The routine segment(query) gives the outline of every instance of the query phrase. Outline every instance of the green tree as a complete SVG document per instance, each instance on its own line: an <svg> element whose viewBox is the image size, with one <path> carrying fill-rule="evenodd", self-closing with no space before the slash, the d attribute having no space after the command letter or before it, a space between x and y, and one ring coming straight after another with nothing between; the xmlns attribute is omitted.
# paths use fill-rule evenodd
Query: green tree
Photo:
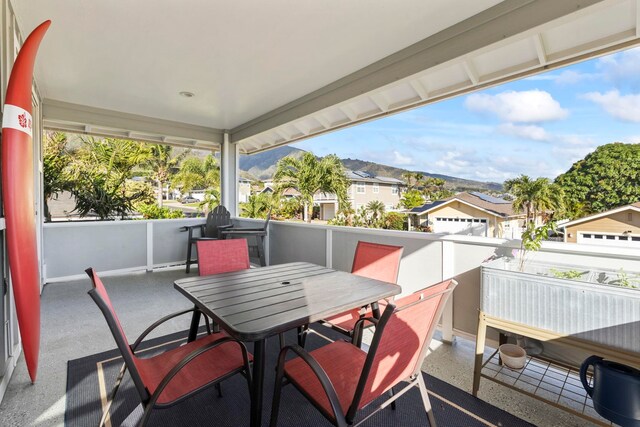
<svg viewBox="0 0 640 427"><path fill-rule="evenodd" d="M241 217L256 218L266 218L267 214L269 210L270 206L269 200L267 195L262 193L257 193L249 196L248 201L240 204L241 212Z"/></svg>
<svg viewBox="0 0 640 427"><path fill-rule="evenodd" d="M73 157L73 161L70 166L70 175L73 183L70 189L76 200L76 210L82 218L92 212L102 220L119 216L124 219L134 209L133 204L142 197L148 197L148 191L144 189L127 193L126 181L132 177L133 169L147 161L150 155L148 147L134 141L109 138L101 139L89 137L81 139L81 146Z"/></svg>
<svg viewBox="0 0 640 427"><path fill-rule="evenodd" d="M167 145L155 144L149 144L151 155L147 163L144 167L148 169L149 178L156 184L157 190L157 203L159 207L163 207L163 191L164 187L178 171L180 164L190 152L189 149L175 156L173 152L173 147Z"/></svg>
<svg viewBox="0 0 640 427"><path fill-rule="evenodd" d="M135 205L137 211L142 215L144 219L171 219L182 218L184 215L182 211L177 209L171 209L167 207L161 207L154 203L149 204L145 203L139 203Z"/></svg>
<svg viewBox="0 0 640 427"><path fill-rule="evenodd" d="M284 157L278 161L274 178L277 193L289 188L294 188L299 192L304 205L305 221L311 222L314 193L336 193L339 205L342 208L347 202L347 190L349 183L340 159L335 155L329 155L321 159L309 152L305 152L300 158Z"/></svg>
<svg viewBox="0 0 640 427"><path fill-rule="evenodd" d="M300 197L296 196L291 198L281 199L279 203L276 207L276 212L277 216L285 219L289 219L294 218L299 215L303 213L304 206L302 201Z"/></svg>
<svg viewBox="0 0 640 427"><path fill-rule="evenodd" d="M200 188L209 189L211 188L219 190L220 182L220 170L217 161L213 155L209 155L204 159L194 156L185 158L182 162L179 171L172 179L172 185L180 189L181 193L190 193L195 189Z"/></svg>
<svg viewBox="0 0 640 427"><path fill-rule="evenodd" d="M420 206L424 204L424 199L421 192L416 189L405 191L400 201L401 205L406 209L412 209Z"/></svg>
<svg viewBox="0 0 640 427"><path fill-rule="evenodd" d="M52 220L48 204L49 200L53 198L57 198L59 193L63 191L68 191L71 187L71 178L69 174L69 164L71 160L67 146L67 138L66 134L58 132L46 132L44 136L43 145L43 178L44 214L46 223Z"/></svg>
<svg viewBox="0 0 640 427"><path fill-rule="evenodd" d="M428 200L434 201L450 197L454 195L454 192L445 188L446 183L444 179L433 177L425 177L420 183L424 197Z"/></svg>
<svg viewBox="0 0 640 427"><path fill-rule="evenodd" d="M556 178L555 182L564 190L568 213L572 217L579 217L585 214L602 212L616 207L634 203L640 200L640 144L625 144L617 142L600 146L592 153L588 154L585 158L574 163L569 170Z"/></svg>
<svg viewBox="0 0 640 427"><path fill-rule="evenodd" d="M531 223L535 224L536 218L541 214L551 211L558 211L563 209L563 190L557 185L552 183L546 178L538 178L534 180L525 175L521 175L520 177L505 181L504 188L514 196L513 207L516 212L525 212L527 223Z"/></svg>
<svg viewBox="0 0 640 427"><path fill-rule="evenodd" d="M383 220L384 226L382 228L392 230L405 230L405 223L407 219L407 215L402 214L398 212L390 212L385 215Z"/></svg>
<svg viewBox="0 0 640 427"><path fill-rule="evenodd" d="M220 191L216 188L210 188L206 190L205 189L203 201L199 203L199 207L206 212L212 211L216 207L221 204L221 196Z"/></svg>
<svg viewBox="0 0 640 427"><path fill-rule="evenodd" d="M380 228L383 219L385 214L385 206L383 202L376 200L371 200L366 206L366 211L369 218L370 226Z"/></svg>
<svg viewBox="0 0 640 427"><path fill-rule="evenodd" d="M403 180L404 180L408 191L418 188L423 180L425 176L420 172L414 172L408 171L402 173Z"/></svg>

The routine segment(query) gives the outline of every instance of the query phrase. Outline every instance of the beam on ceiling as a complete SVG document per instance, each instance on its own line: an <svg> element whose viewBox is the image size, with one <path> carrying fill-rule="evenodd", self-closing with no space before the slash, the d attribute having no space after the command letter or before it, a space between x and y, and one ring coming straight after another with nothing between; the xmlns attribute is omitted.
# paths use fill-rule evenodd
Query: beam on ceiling
<svg viewBox="0 0 640 427"><path fill-rule="evenodd" d="M160 138L175 138L190 140L202 141L218 145L224 142L224 131L218 129L161 119L75 104L49 99L44 99L43 104L44 128L60 128L54 124L64 123L72 127L81 126L85 128L96 128L111 129L138 134L156 135Z"/></svg>
<svg viewBox="0 0 640 427"><path fill-rule="evenodd" d="M231 130L231 140L235 143L345 101L464 55L567 15L605 0L505 0L499 4L372 64L341 79Z"/></svg>

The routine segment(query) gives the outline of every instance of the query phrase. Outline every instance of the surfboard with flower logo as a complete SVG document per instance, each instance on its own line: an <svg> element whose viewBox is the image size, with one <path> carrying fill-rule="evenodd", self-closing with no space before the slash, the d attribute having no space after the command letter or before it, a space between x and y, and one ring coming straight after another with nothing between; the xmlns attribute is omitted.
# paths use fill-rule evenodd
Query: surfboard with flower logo
<svg viewBox="0 0 640 427"><path fill-rule="evenodd" d="M36 382L40 340L40 283L37 251L34 194L34 181L32 131L33 126L32 109L32 90L33 68L38 48L51 22L46 20L34 30L25 41L15 61L7 87L2 120L2 184L7 246L12 285L24 356L31 381Z"/></svg>

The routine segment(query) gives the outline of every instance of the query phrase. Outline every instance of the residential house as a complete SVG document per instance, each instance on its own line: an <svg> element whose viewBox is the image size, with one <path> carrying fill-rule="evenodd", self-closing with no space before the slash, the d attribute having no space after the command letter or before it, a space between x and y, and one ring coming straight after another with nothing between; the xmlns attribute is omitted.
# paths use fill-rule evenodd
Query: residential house
<svg viewBox="0 0 640 427"><path fill-rule="evenodd" d="M244 178L238 178L238 203L244 203L248 202L248 199L251 194L251 180Z"/></svg>
<svg viewBox="0 0 640 427"><path fill-rule="evenodd" d="M282 199L290 199L295 197L300 196L301 193L297 190L293 188L287 188L282 191L281 196ZM269 184L271 185L265 185L265 186L260 192L260 193L265 194L267 194L275 192L275 190L273 184Z"/></svg>
<svg viewBox="0 0 640 427"><path fill-rule="evenodd" d="M409 211L409 215L417 215L420 226L429 227L433 233L442 233L514 239L520 238L525 215L514 212L511 202L506 200L494 197L478 192L461 192L451 197L441 200L426 203Z"/></svg>
<svg viewBox="0 0 640 427"><path fill-rule="evenodd" d="M350 184L347 193L348 200L351 204L352 208L356 210L375 200L380 201L384 204L387 211L396 210L400 202L401 194L401 189L404 185L403 181L390 177L376 176L364 171L345 171ZM332 193L317 193L314 197L314 204L320 205L320 219L325 220L329 220L335 217L338 209L338 203L337 196Z"/></svg>
<svg viewBox="0 0 640 427"><path fill-rule="evenodd" d="M624 206L571 221L563 225L565 231L564 236L564 241L570 243L575 243L595 245L624 246L629 247L640 248L640 202Z"/></svg>

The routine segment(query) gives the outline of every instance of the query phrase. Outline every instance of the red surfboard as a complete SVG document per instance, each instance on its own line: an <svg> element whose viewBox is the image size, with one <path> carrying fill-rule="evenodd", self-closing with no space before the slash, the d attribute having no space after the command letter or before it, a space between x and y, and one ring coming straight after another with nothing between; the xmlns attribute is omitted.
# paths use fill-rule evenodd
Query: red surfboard
<svg viewBox="0 0 640 427"><path fill-rule="evenodd" d="M32 32L24 43L15 61L8 84L3 112L2 129L2 184L9 265L23 350L31 382L35 382L37 373L40 338L40 283L36 242L36 226L34 212L34 173L32 135L32 88L33 70L36 54L41 41L50 25L50 21L45 21Z"/></svg>

